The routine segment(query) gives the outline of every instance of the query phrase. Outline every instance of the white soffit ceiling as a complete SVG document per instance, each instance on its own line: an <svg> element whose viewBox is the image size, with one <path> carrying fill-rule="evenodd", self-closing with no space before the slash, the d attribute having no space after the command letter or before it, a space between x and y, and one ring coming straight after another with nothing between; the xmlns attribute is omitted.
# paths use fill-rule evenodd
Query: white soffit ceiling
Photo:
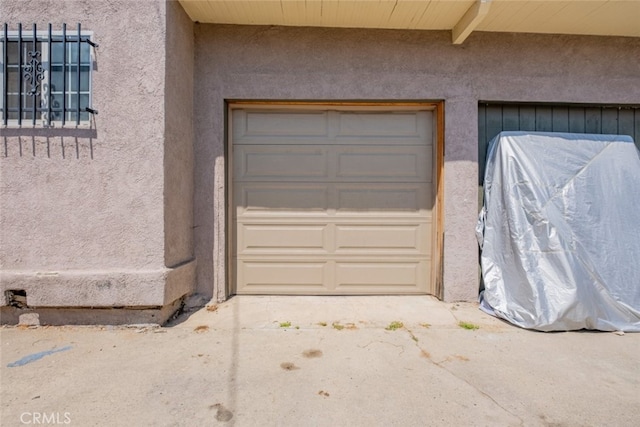
<svg viewBox="0 0 640 427"><path fill-rule="evenodd" d="M313 26L326 27L431 30L452 30L454 43L460 43L473 31L598 35L640 37L640 0L384 0L179 0L192 20L204 23L251 25Z"/></svg>

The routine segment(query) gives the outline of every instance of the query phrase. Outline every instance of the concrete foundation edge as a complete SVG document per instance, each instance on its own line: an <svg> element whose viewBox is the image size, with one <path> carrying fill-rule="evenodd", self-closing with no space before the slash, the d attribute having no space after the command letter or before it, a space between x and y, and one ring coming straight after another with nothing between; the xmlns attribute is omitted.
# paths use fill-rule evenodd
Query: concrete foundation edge
<svg viewBox="0 0 640 427"><path fill-rule="evenodd" d="M30 308L121 308L163 307L188 294L192 293L195 287L195 260L190 260L174 268L162 268L154 270L112 271L91 271L81 270L53 272L21 271L0 271L0 307L9 305L7 291L18 290L26 292L26 305Z"/></svg>
<svg viewBox="0 0 640 427"><path fill-rule="evenodd" d="M28 325L117 325L150 324L164 325L182 306L184 300L181 298L162 307L158 307L139 309L131 308L30 308L0 307L0 324L7 325L23 324ZM22 315L28 315L30 322L26 324L20 320Z"/></svg>

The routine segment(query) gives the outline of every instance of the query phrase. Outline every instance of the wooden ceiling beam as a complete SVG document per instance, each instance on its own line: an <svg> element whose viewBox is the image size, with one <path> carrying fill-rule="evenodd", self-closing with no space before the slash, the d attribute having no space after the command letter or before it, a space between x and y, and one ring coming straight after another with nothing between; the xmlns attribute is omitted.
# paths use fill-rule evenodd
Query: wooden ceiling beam
<svg viewBox="0 0 640 427"><path fill-rule="evenodd" d="M492 0L477 0L467 11L454 27L452 30L452 40L453 44L461 44L482 21L486 16L489 10Z"/></svg>

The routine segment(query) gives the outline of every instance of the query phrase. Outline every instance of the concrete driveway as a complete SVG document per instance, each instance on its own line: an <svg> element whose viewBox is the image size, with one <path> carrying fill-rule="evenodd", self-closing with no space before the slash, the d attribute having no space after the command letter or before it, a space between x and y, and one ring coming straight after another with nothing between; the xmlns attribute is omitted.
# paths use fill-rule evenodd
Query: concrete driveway
<svg viewBox="0 0 640 427"><path fill-rule="evenodd" d="M640 426L640 335L589 332L543 333L522 330L480 312L475 304L446 304L429 297L379 297L235 297L222 304L199 309L177 318L172 326L162 328L148 325L126 327L92 326L39 327L9 326L1 327L1 426L49 424L87 426L294 426L559 425L599 425Z"/></svg>

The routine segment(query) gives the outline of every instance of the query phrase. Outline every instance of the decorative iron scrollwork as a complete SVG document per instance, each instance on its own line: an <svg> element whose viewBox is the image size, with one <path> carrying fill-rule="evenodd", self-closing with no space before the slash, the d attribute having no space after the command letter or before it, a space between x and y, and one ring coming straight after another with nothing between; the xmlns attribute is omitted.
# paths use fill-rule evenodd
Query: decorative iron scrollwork
<svg viewBox="0 0 640 427"><path fill-rule="evenodd" d="M40 51L35 50L33 51L28 51L29 60L26 64L24 68L24 75L25 81L31 84L31 90L27 94L31 96L40 96L40 83L44 78L44 70L39 59L41 55Z"/></svg>

